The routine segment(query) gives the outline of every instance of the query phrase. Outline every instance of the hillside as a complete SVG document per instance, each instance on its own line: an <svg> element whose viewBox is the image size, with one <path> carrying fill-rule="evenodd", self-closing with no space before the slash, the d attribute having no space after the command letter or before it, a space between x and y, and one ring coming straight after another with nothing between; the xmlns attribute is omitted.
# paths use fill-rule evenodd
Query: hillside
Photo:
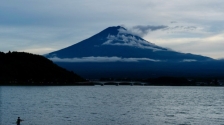
<svg viewBox="0 0 224 125"><path fill-rule="evenodd" d="M120 26L116 26L112 27L109 27L98 33L84 40L72 45L50 53L43 55L60 66L69 70L72 70L84 77L88 79L111 78L143 78L167 76L178 77L214 77L223 78L224 66L223 61L216 60L202 55L197 55L189 53L183 53L163 47L161 47L151 42L147 41L133 33L124 28Z"/></svg>
<svg viewBox="0 0 224 125"><path fill-rule="evenodd" d="M73 72L72 71L68 71L58 66L51 61L44 57L39 55L37 55L21 52L10 52L6 53L0 52L0 85L77 85L76 81L77 82L81 82L85 80Z"/></svg>
<svg viewBox="0 0 224 125"><path fill-rule="evenodd" d="M199 55L196 55L188 53L182 53L178 52L162 47L158 46L155 44L145 40L137 35L131 33L127 30L120 26L115 27L109 27L97 34L89 38L70 46L54 52L44 55L48 58L54 61L59 61L64 62L68 61L75 62L100 62L117 61L122 62L145 61L153 62L164 61L168 61L175 62L182 61L180 62L189 61L203 61L212 60L212 58L207 57Z"/></svg>

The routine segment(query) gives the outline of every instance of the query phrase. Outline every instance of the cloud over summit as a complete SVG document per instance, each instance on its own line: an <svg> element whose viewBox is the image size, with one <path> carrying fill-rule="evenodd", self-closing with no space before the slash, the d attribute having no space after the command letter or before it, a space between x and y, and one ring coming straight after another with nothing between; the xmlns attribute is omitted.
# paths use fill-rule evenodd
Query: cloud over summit
<svg viewBox="0 0 224 125"><path fill-rule="evenodd" d="M142 37L146 35L151 31L161 30L167 28L168 28L168 26L162 25L155 26L151 25L144 25L146 26L142 25L137 25L130 28L127 28L127 31L124 31L131 34L139 35L138 36Z"/></svg>
<svg viewBox="0 0 224 125"><path fill-rule="evenodd" d="M152 31L164 29L168 27L169 26L162 25L158 26L146 25L148 26L139 25L138 26L134 26L133 29L136 30L140 31L140 32L142 36L146 35L149 31Z"/></svg>

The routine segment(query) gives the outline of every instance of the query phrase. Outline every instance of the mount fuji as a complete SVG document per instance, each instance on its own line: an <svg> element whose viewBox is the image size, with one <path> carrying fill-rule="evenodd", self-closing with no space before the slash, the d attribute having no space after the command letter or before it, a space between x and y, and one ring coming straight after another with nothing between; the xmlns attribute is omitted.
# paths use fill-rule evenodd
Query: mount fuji
<svg viewBox="0 0 224 125"><path fill-rule="evenodd" d="M149 42L120 26L115 27L110 27L91 37L78 43L60 50L46 54L45 56L59 65L69 70L72 70L78 74L86 78L91 78L114 77L119 78L123 77L134 78L141 78L161 76L191 76L200 75L204 76L219 75L220 68L208 68L212 62L213 65L224 67L222 64L209 57L187 53L183 53L177 52L167 48L161 47ZM209 73L211 70L213 73ZM220 69L224 71L223 68Z"/></svg>

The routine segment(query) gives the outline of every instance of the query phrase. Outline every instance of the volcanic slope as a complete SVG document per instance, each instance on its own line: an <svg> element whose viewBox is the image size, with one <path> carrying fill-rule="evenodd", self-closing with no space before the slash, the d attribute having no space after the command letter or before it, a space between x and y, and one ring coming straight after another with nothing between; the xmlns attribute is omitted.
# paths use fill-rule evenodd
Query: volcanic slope
<svg viewBox="0 0 224 125"><path fill-rule="evenodd" d="M145 40L137 35L130 32L124 28L120 26L116 26L107 28L99 33L87 39L75 44L65 48L45 55L45 56L59 65L69 70L72 70L86 78L91 78L114 77L119 78L123 77L134 78L142 78L164 76L173 76L196 77L201 76L205 77L209 77L224 76L220 73L224 71L224 65L219 61L217 61L209 57L187 53L183 53L174 51L173 50L158 46Z"/></svg>
<svg viewBox="0 0 224 125"><path fill-rule="evenodd" d="M75 60L77 57L77 61L82 61L78 59L86 57L84 58L92 57L92 58L96 57L96 61L101 58L98 57L106 57L110 60L110 57L120 57L122 62L122 58L135 58L136 60L161 61L198 61L211 60L211 58L197 55L181 53L173 51L169 49L158 46L143 39L136 35L130 33L124 28L120 26L116 26L118 27L110 27L95 35L89 38L71 46L51 53L45 56L48 58L58 58L63 59L67 58L71 59L76 58L72 61L76 62ZM87 61L87 60L83 60L84 62ZM89 61L91 62L91 60L88 60ZM98 60L101 61L103 60Z"/></svg>

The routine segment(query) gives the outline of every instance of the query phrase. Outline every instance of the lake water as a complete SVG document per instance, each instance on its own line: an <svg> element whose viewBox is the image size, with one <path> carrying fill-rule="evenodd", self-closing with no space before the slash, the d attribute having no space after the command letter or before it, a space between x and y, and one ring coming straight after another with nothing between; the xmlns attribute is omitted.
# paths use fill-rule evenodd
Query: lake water
<svg viewBox="0 0 224 125"><path fill-rule="evenodd" d="M49 87L4 87L0 87L0 125L14 125L18 116L20 116L24 121L20 125L224 125L224 87L182 87L150 86L71 86Z"/></svg>

